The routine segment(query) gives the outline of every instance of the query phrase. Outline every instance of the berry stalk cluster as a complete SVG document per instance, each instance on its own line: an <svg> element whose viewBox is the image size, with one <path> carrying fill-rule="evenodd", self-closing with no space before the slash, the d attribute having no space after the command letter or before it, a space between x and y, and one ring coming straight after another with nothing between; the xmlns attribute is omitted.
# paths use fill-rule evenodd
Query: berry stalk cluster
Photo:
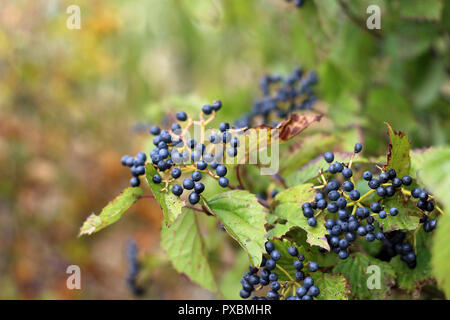
<svg viewBox="0 0 450 320"><path fill-rule="evenodd" d="M365 171L362 176L371 190L363 195L357 190L352 165L355 156L362 151L362 144L356 143L350 162L346 163L335 161L334 153L326 152L323 159L329 164L328 171L328 181L325 177L324 173L320 170L320 185L313 187L317 192L313 201L302 204L302 212L309 225L313 227L317 226L317 216L326 215L325 226L327 230L326 238L332 251L338 254L339 258L345 259L349 256L351 244L356 241L357 236L364 237L366 241L371 242L375 240L383 241L391 237L388 232L383 232L382 220L395 217L399 214L399 209L395 207L388 208L383 201L396 195L398 195L408 201L411 197L419 199L416 204L424 227L424 231L429 232L437 226L436 219L429 219L427 212L433 211L435 207L434 199L424 190L415 187L410 193L405 187L410 186L413 182L410 176L397 177L396 169L381 170L380 174L376 177L369 171ZM404 244L404 248L395 252L402 254L402 259L411 267L415 267L416 257L409 244ZM375 199L371 202L365 202L369 199Z"/></svg>
<svg viewBox="0 0 450 320"><path fill-rule="evenodd" d="M227 158L233 158L237 156L240 143L238 135L243 129L232 129L229 123L224 122L220 123L219 129L208 129L209 136L205 138L206 132L206 126L214 119L216 114L222 107L221 101L217 100L210 105L203 105L199 121L194 121L183 111L178 112L176 116L177 122L173 123L170 129L162 129L157 126L152 126L149 131L154 136L153 141L154 147L149 154L151 163L158 172L151 178L154 184L164 184L163 191L171 190L174 195L179 197L186 191L190 192L188 199L191 204L197 204L200 200L200 195L206 187L201 181L204 175L208 175L218 180L218 184L224 188L229 186L229 181L226 176L228 172L225 162ZM130 167L133 177L130 181L131 187L139 186L139 176L145 174L145 164L147 157L141 151L135 159L127 155L122 158L122 164ZM194 126L198 126L200 133L198 139L190 138L190 129ZM181 183L175 183L183 178ZM206 115L210 118L205 119Z"/></svg>

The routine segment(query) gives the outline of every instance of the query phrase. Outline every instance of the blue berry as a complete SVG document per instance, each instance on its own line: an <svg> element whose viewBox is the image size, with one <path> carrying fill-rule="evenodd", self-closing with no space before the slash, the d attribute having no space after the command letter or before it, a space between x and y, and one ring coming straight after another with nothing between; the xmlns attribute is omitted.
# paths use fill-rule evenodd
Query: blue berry
<svg viewBox="0 0 450 320"><path fill-rule="evenodd" d="M298 254L298 250L295 246L292 246L288 247L288 253L292 256L296 257Z"/></svg>
<svg viewBox="0 0 450 320"><path fill-rule="evenodd" d="M363 236L365 236L367 233L367 231L365 227L363 226L359 226L357 230L358 235Z"/></svg>
<svg viewBox="0 0 450 320"><path fill-rule="evenodd" d="M235 157L237 154L237 149L233 147L227 149L227 154L231 157Z"/></svg>
<svg viewBox="0 0 450 320"><path fill-rule="evenodd" d="M211 114L213 110L210 105L204 105L202 108L202 112L207 115Z"/></svg>
<svg viewBox="0 0 450 320"><path fill-rule="evenodd" d="M367 181L373 180L372 179L372 173L369 171L365 171L363 174L363 179Z"/></svg>
<svg viewBox="0 0 450 320"><path fill-rule="evenodd" d="M206 169L207 167L207 162L203 160L201 160L197 162L197 169L202 170Z"/></svg>
<svg viewBox="0 0 450 320"><path fill-rule="evenodd" d="M187 120L187 116L186 112L182 111L178 111L180 112L177 112L176 116L177 120L181 121L185 121Z"/></svg>
<svg viewBox="0 0 450 320"><path fill-rule="evenodd" d="M135 177L133 177L130 179L130 183L131 187L136 187L140 185L140 181L139 178Z"/></svg>
<svg viewBox="0 0 450 320"><path fill-rule="evenodd" d="M332 219L328 219L325 224L325 227L328 229L330 229L335 225L335 221Z"/></svg>
<svg viewBox="0 0 450 320"><path fill-rule="evenodd" d="M371 203L370 207L371 211L375 213L379 213L381 210L381 205L379 203L375 202Z"/></svg>
<svg viewBox="0 0 450 320"><path fill-rule="evenodd" d="M275 248L274 243L270 241L267 241L265 244L265 246L266 252L270 254Z"/></svg>
<svg viewBox="0 0 450 320"><path fill-rule="evenodd" d="M293 264L293 266L297 271L301 271L303 267L304 266L302 261L296 260L295 260Z"/></svg>
<svg viewBox="0 0 450 320"><path fill-rule="evenodd" d="M281 287L281 286L277 281L273 281L270 285L271 290L276 291L278 291Z"/></svg>
<svg viewBox="0 0 450 320"><path fill-rule="evenodd" d="M342 171L342 176L343 174L344 178L348 179L352 177L353 173L351 169L349 168L344 168Z"/></svg>
<svg viewBox="0 0 450 320"><path fill-rule="evenodd" d="M200 197L197 193L193 192L189 195L189 202L194 205L195 204L199 202L200 198Z"/></svg>
<svg viewBox="0 0 450 320"><path fill-rule="evenodd" d="M296 271L294 275L296 280L299 281L303 281L305 279L305 275L303 271Z"/></svg>
<svg viewBox="0 0 450 320"><path fill-rule="evenodd" d="M304 286L307 290L308 289L312 286L314 285L314 281L311 277L307 277L304 279L303 288Z"/></svg>
<svg viewBox="0 0 450 320"><path fill-rule="evenodd" d="M351 192L354 188L354 184L350 181L346 180L348 181L343 182L342 186L343 190L347 192Z"/></svg>
<svg viewBox="0 0 450 320"><path fill-rule="evenodd" d="M192 190L194 187L194 183L192 179L184 179L183 184L183 188L187 190Z"/></svg>
<svg viewBox="0 0 450 320"><path fill-rule="evenodd" d="M180 196L183 192L183 188L178 184L176 184L172 186L172 193L177 196Z"/></svg>
<svg viewBox="0 0 450 320"><path fill-rule="evenodd" d="M379 179L381 183L386 183L389 179L389 174L387 172L383 172L379 175Z"/></svg>
<svg viewBox="0 0 450 320"><path fill-rule="evenodd" d="M356 240L356 238L355 234L351 232L347 232L345 236L348 242L352 242Z"/></svg>
<svg viewBox="0 0 450 320"><path fill-rule="evenodd" d="M318 201L317 204L316 203L318 209L325 209L327 206L327 201L324 199L322 199Z"/></svg>
<svg viewBox="0 0 450 320"><path fill-rule="evenodd" d="M227 173L227 169L225 165L218 165L216 169L216 174L220 177L224 177Z"/></svg>
<svg viewBox="0 0 450 320"><path fill-rule="evenodd" d="M309 266L308 267L309 271L311 272L315 272L317 271L319 267L317 263L315 262L310 262Z"/></svg>
<svg viewBox="0 0 450 320"><path fill-rule="evenodd" d="M420 198L419 197L422 191L420 188L414 188L411 192L412 197L416 198Z"/></svg>
<svg viewBox="0 0 450 320"><path fill-rule="evenodd" d="M332 201L336 201L340 196L339 192L335 190L333 190L328 193L328 199Z"/></svg>
<svg viewBox="0 0 450 320"><path fill-rule="evenodd" d="M235 148L239 147L240 143L239 139L237 137L233 137L230 142L230 145Z"/></svg>
<svg viewBox="0 0 450 320"><path fill-rule="evenodd" d="M377 189L380 185L380 181L377 179L373 179L368 182L368 186L372 189Z"/></svg>
<svg viewBox="0 0 450 320"><path fill-rule="evenodd" d="M195 181L200 181L202 179L202 175L201 172L197 171L194 171L192 174L192 180Z"/></svg>
<svg viewBox="0 0 450 320"><path fill-rule="evenodd" d="M229 180L225 177L220 177L218 181L220 186L223 187L227 187L229 184Z"/></svg>
<svg viewBox="0 0 450 320"><path fill-rule="evenodd" d="M352 190L349 194L350 199L354 201L356 201L360 199L360 194L358 190Z"/></svg>
<svg viewBox="0 0 450 320"><path fill-rule="evenodd" d="M343 260L347 258L349 255L348 251L346 250L340 250L338 253L339 258Z"/></svg>
<svg viewBox="0 0 450 320"><path fill-rule="evenodd" d="M397 208L393 207L389 210L389 214L392 216L396 216L399 212L399 210Z"/></svg>
<svg viewBox="0 0 450 320"><path fill-rule="evenodd" d="M310 217L309 219L308 217L308 225L312 227L316 226L317 224L317 222L315 218L314 217Z"/></svg>
<svg viewBox="0 0 450 320"><path fill-rule="evenodd" d="M387 173L390 180L391 178L391 180L395 178L396 178L396 173L395 169L392 169L392 168L388 170Z"/></svg>
<svg viewBox="0 0 450 320"><path fill-rule="evenodd" d="M348 240L345 238L341 239L339 242L339 246L341 249L345 249L347 248L349 244L348 245Z"/></svg>
<svg viewBox="0 0 450 320"><path fill-rule="evenodd" d="M151 134L157 136L155 135L159 135L161 130L160 129L158 126L153 126L150 128L150 132Z"/></svg>
<svg viewBox="0 0 450 320"><path fill-rule="evenodd" d="M360 143L356 143L354 147L354 153L360 153L362 150L362 144Z"/></svg>
<svg viewBox="0 0 450 320"><path fill-rule="evenodd" d="M327 152L324 154L324 158L326 162L331 163L334 161L334 154L331 152Z"/></svg>
<svg viewBox="0 0 450 320"><path fill-rule="evenodd" d="M173 168L171 172L171 176L176 179L180 177L182 173L180 169L178 168Z"/></svg>
<svg viewBox="0 0 450 320"><path fill-rule="evenodd" d="M252 292L249 292L243 289L241 289L240 292L240 297L244 299L246 299L250 297L251 293Z"/></svg>
<svg viewBox="0 0 450 320"><path fill-rule="evenodd" d="M278 275L275 273L270 273L269 277L269 281L277 281L278 279Z"/></svg>
<svg viewBox="0 0 450 320"><path fill-rule="evenodd" d="M369 242L371 242L375 240L375 235L372 233L368 233L366 236L366 240Z"/></svg>
<svg viewBox="0 0 450 320"><path fill-rule="evenodd" d="M385 239L385 237L383 233L382 232L378 232L378 234L377 232L375 236L376 238L376 239L381 241L381 240Z"/></svg>
<svg viewBox="0 0 450 320"><path fill-rule="evenodd" d="M224 133L223 131L222 138L222 142L225 143L229 143L232 137L230 132L226 131Z"/></svg>
<svg viewBox="0 0 450 320"><path fill-rule="evenodd" d="M270 260L267 260L266 264L266 268L269 270L273 270L276 266L276 262L272 259L268 259Z"/></svg>
<svg viewBox="0 0 450 320"><path fill-rule="evenodd" d="M220 100L216 100L211 104L211 108L215 111L221 110L220 109L222 106L222 102Z"/></svg>
<svg viewBox="0 0 450 320"><path fill-rule="evenodd" d="M330 202L329 204L328 202L327 209L330 213L334 213L338 211L338 207L336 203L332 202Z"/></svg>
<svg viewBox="0 0 450 320"><path fill-rule="evenodd" d="M271 258L276 261L278 261L281 257L281 255L279 251L277 250L273 250L270 254Z"/></svg>
<svg viewBox="0 0 450 320"><path fill-rule="evenodd" d="M387 194L387 192L385 188L381 186L377 188L376 191L377 195L381 197L385 197Z"/></svg>
<svg viewBox="0 0 450 320"><path fill-rule="evenodd" d="M223 122L221 124L220 122L219 129L222 132L224 132L230 129L230 127L229 123Z"/></svg>
<svg viewBox="0 0 450 320"><path fill-rule="evenodd" d="M401 178L403 184L406 186L407 186L411 185L412 182L412 178L409 176L404 176L403 178L402 176L402 180Z"/></svg>
<svg viewBox="0 0 450 320"><path fill-rule="evenodd" d="M301 298L306 295L306 294L308 290L308 289L302 286L301 287L297 287L296 292L297 296L300 298Z"/></svg>
<svg viewBox="0 0 450 320"><path fill-rule="evenodd" d="M155 174L152 178L152 181L156 184L157 184L161 183L162 179L160 175L159 174Z"/></svg>
<svg viewBox="0 0 450 320"><path fill-rule="evenodd" d="M173 123L171 127L171 129L174 133L178 135L181 134L181 126L177 123Z"/></svg>
<svg viewBox="0 0 450 320"><path fill-rule="evenodd" d="M315 297L319 295L320 291L318 287L314 285L309 288L308 293L310 296Z"/></svg>
<svg viewBox="0 0 450 320"><path fill-rule="evenodd" d="M195 182L194 189L195 193L199 194L203 192L205 188L204 184L201 182L197 182L196 184Z"/></svg>
<svg viewBox="0 0 450 320"><path fill-rule="evenodd" d="M387 213L383 210L379 212L379 216L381 219L385 219L387 217Z"/></svg>
<svg viewBox="0 0 450 320"><path fill-rule="evenodd" d="M209 139L209 141L213 144L217 144L221 142L221 139L219 135L215 133L211 135Z"/></svg>

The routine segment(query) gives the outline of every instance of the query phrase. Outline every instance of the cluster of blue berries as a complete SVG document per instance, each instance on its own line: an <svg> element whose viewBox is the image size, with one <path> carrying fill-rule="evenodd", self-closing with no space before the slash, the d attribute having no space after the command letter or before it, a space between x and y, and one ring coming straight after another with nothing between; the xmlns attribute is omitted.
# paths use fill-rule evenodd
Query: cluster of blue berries
<svg viewBox="0 0 450 320"><path fill-rule="evenodd" d="M140 185L140 181L139 176L145 175L145 165L147 158L146 154L143 152L139 152L135 158L132 157L128 155L126 155L121 158L121 162L123 166L127 166L130 167L130 170L133 177L131 178L130 183L131 187L136 187Z"/></svg>
<svg viewBox="0 0 450 320"><path fill-rule="evenodd" d="M144 291L142 287L137 284L137 277L139 273L140 269L140 265L138 259L138 248L136 242L130 241L127 246L126 254L127 258L128 266L126 280L128 286L132 293L137 296L142 295Z"/></svg>
<svg viewBox="0 0 450 320"><path fill-rule="evenodd" d="M153 141L154 147L149 154L151 162L158 172L151 179L156 185L165 182L171 185L171 192L178 197L186 190L192 191L188 197L190 204L197 204L200 200L200 195L206 187L201 181L205 173L216 178L220 186L225 188L230 184L227 176L227 167L223 164L226 157L236 158L240 144L239 138L234 133L240 132L231 128L229 123L222 122L217 130L213 130L207 145L194 139L187 139L181 123L188 121L187 127L194 123L183 110L176 114L177 122L172 124L170 130L162 130L157 126L150 127L150 133L154 135ZM123 164L130 167L134 176L130 182L131 186L139 186L139 176L145 174L145 166L146 156L141 151L136 158L125 156L121 159ZM214 114L222 108L221 100L216 100L211 104L202 106L202 116ZM192 172L190 177L185 177L181 184L173 183L187 172Z"/></svg>
<svg viewBox="0 0 450 320"><path fill-rule="evenodd" d="M406 235L404 232L396 230L385 234L385 239L383 239L383 245L381 251L377 257L385 261L389 261L397 255L401 255L401 260L405 262L409 268L414 269L416 266L416 256L412 245L406 241Z"/></svg>
<svg viewBox="0 0 450 320"><path fill-rule="evenodd" d="M313 227L317 225L316 214L334 214L338 214L336 219L330 218L326 220L325 225L327 232L326 238L332 251L338 254L339 258L346 259L349 255L349 246L355 241L357 236L365 237L366 241L371 242L375 240L383 241L388 233L383 233L383 228L375 223L377 218L383 220L389 216L393 217L399 215L399 210L393 206L388 210L381 203L384 198L392 197L398 192L402 192L401 187L411 185L412 178L406 175L399 178L394 168L381 172L377 178L369 171L365 171L362 176L372 190L362 197L353 181L353 172L349 164L335 161L333 153L327 151L324 155L325 162L329 163L328 172L331 178L324 183L315 196L314 201L302 204L303 216L308 219L308 224ZM430 211L434 209L434 202L428 200L429 194L417 188L411 192L412 196L420 199L416 207ZM429 220L425 214L421 220L424 224L425 231L430 231L436 227L436 219ZM405 249L401 251L403 254L402 259L411 265L415 260L411 252ZM380 199L369 204L362 201L369 193L376 193ZM354 156L362 151L362 145L358 142L354 148ZM336 174L341 175L336 178Z"/></svg>
<svg viewBox="0 0 450 320"><path fill-rule="evenodd" d="M303 270L305 266L304 262L305 258L302 254L299 254L298 250L294 245L288 248L289 255L296 258L293 263L293 266L296 271L293 277L296 281L287 281L280 284L278 274L274 271L277 266L277 261L281 260L281 253L275 249L274 242L266 241L265 248L269 257L264 257L259 269L249 266L249 272L245 273L241 280L242 288L239 295L244 299L249 298L253 292L261 289L267 285L271 289L267 292L267 296L253 296L252 300L278 300L282 298L289 300L311 300L318 296L320 292L319 288L314 285L314 281L311 276L306 275ZM296 296L283 295L279 293L280 289L289 285L296 285L303 280L303 285L295 287ZM316 262L309 262L308 267L309 272L313 273L317 271L319 267Z"/></svg>
<svg viewBox="0 0 450 320"><path fill-rule="evenodd" d="M278 124L279 120L287 118L290 113L297 110L310 110L317 99L314 92L313 87L318 81L317 74L314 72L305 73L301 68L295 68L289 76L285 77L278 75L268 75L263 77L260 81L260 87L263 97L255 100L250 113L246 114L235 122L235 128L253 127L262 124L274 126Z"/></svg>

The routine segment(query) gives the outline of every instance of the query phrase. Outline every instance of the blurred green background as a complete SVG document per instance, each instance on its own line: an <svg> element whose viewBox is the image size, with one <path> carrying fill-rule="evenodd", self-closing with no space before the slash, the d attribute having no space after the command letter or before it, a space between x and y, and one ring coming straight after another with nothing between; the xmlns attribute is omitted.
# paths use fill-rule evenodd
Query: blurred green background
<svg viewBox="0 0 450 320"><path fill-rule="evenodd" d="M215 298L212 294L200 288L170 268L159 245L161 213L153 200L139 201L118 223L91 237L77 238L78 228L91 212L98 212L128 184L129 172L119 164L122 154L135 154L148 144L148 125L162 121L166 112L181 110L198 112L203 104L219 98L224 104L220 120L232 121L250 110L253 99L260 96L258 88L259 78L268 73L288 74L296 65L317 72L319 79L316 91L318 98L317 109L327 114L320 131L334 134L352 146L356 139L363 139L369 156L386 153L386 129L383 122L388 120L395 129L407 131L415 149L447 143L450 136L450 1L384 0L356 1L334 0L307 0L300 10L284 0L88 0L82 1L34 0L2 0L0 12L0 299L134 298L125 281L127 264L125 250L128 239L136 239L145 269L139 281L148 289L144 298ZM217 231L217 237L208 246L221 252L222 267L227 270L237 261L237 267L224 275L223 285L235 290L233 281L247 263L245 256L236 252L234 243L223 241L225 235ZM73 263L82 268L82 290L67 290L65 268ZM380 31L365 29L366 9L370 4L378 4L382 10ZM73 3L81 7L81 30L68 30L66 8Z"/></svg>

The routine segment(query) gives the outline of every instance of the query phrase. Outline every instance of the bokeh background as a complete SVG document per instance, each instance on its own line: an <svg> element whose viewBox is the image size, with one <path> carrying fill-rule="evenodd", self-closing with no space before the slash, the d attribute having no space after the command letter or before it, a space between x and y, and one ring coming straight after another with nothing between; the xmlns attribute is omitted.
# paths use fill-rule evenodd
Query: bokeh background
<svg viewBox="0 0 450 320"><path fill-rule="evenodd" d="M386 153L386 131L383 122L388 120L395 128L408 132L415 148L448 143L450 127L450 3L446 1L373 0L369 1L307 0L301 10L285 0L70 0L2 0L0 10L0 299L137 299L126 283L127 262L126 247L130 240L137 242L143 270L139 278L147 299L217 298L212 294L195 285L172 269L159 245L159 233L162 217L158 205L150 199L140 201L117 223L93 236L77 238L78 230L85 218L92 212L96 213L128 185L129 172L119 164L122 154L135 154L149 144L148 126L162 121L169 110L198 112L203 104L219 98L225 103L220 120L232 121L250 110L253 99L260 96L258 85L260 77L268 73L288 74L296 65L317 72L319 79L316 90L318 109L328 114L322 130L334 134L350 146L362 138L370 156ZM205 232L218 233L208 245L212 255L217 254L223 290L238 293L238 278L247 263L246 259L212 222ZM364 28L368 4L378 4L382 10L382 30L370 31ZM80 265L82 272L82 290L68 290L66 268L72 264ZM81 7L81 30L70 30L66 27L67 7L73 4Z"/></svg>

